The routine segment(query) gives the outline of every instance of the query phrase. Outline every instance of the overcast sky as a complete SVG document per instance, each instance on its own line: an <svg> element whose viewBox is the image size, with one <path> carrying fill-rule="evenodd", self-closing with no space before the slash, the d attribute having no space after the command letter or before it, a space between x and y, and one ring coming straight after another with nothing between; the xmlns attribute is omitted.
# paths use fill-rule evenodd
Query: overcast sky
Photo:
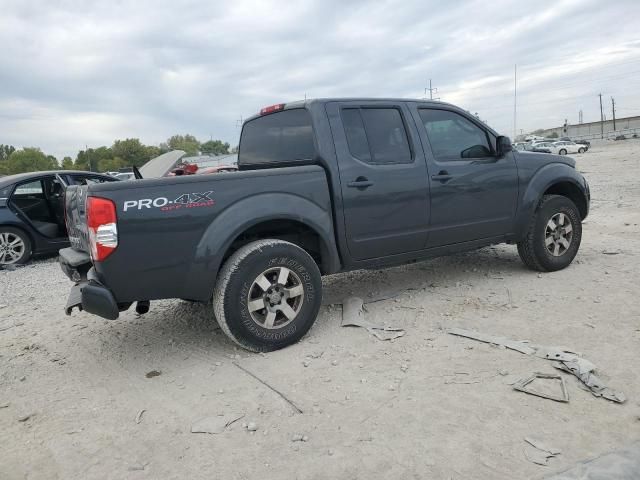
<svg viewBox="0 0 640 480"><path fill-rule="evenodd" d="M566 118L575 123L582 108L585 122L599 120L598 92L602 92L607 118L611 113L611 95L616 98L618 117L640 114L640 1L437 1L411 0L366 2L329 0L263 1L186 1L174 0L124 1L0 0L0 143L41 147L47 154L75 156L79 149L111 144L115 138L138 137L145 143L156 144L175 133L192 133L200 139L217 138L237 145L239 131L237 119L251 115L268 104L322 96L376 96L423 97L429 77L438 90L435 96L477 113L499 132L513 135L513 96L514 64L518 65L518 132L561 125Z"/></svg>

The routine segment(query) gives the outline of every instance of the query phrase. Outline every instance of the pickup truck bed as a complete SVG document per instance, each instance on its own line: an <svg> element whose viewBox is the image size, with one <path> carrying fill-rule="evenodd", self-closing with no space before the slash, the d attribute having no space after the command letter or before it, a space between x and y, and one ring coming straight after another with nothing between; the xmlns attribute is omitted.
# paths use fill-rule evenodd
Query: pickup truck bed
<svg viewBox="0 0 640 480"><path fill-rule="evenodd" d="M500 242L515 243L526 266L543 272L567 267L577 253L581 238L581 222L590 210L588 182L575 170L575 161L565 156L512 151L510 141L459 108L444 103L387 99L326 99L271 106L245 122L240 141L239 172L212 175L175 177L70 187L66 193L66 210L71 249L60 251L62 268L75 283L66 311L76 307L112 319L136 301L138 312L146 312L149 300L168 298L213 301L216 318L229 337L247 349L265 351L287 346L302 337L314 321L321 303L321 275L360 268L378 268L476 248Z"/></svg>

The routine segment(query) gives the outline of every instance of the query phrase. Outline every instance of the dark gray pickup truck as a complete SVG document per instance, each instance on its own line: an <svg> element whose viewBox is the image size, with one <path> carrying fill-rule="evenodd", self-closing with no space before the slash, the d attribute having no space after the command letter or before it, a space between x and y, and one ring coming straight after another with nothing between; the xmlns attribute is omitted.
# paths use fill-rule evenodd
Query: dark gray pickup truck
<svg viewBox="0 0 640 480"><path fill-rule="evenodd" d="M135 303L138 313L147 312L150 300L170 297L213 303L216 319L228 336L244 348L256 351L271 351L298 341L311 327L321 306L321 276L344 271L405 263L501 243L516 244L524 264L537 271L561 270L572 262L581 243L581 222L589 212L590 194L587 182L567 156L512 151L511 142L462 109L445 103L391 99L321 99L270 106L244 123L239 146L238 173L162 178L71 187L66 192L66 219L72 247L59 251L62 269L75 282L66 308L68 314L76 307L111 320Z"/></svg>

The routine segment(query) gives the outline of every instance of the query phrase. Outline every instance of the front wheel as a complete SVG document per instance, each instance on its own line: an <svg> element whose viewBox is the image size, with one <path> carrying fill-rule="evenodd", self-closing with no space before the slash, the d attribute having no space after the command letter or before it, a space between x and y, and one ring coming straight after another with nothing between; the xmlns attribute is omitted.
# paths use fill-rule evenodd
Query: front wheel
<svg viewBox="0 0 640 480"><path fill-rule="evenodd" d="M559 152L560 155L567 155L567 150L565 149L561 149Z"/></svg>
<svg viewBox="0 0 640 480"><path fill-rule="evenodd" d="M250 243L237 250L226 262L219 273L213 296L214 313L222 330L236 343L247 350L264 352L276 350L292 344L301 339L313 325L321 305L322 295L321 274L313 258L305 251L296 245L282 240L268 239Z"/></svg>
<svg viewBox="0 0 640 480"><path fill-rule="evenodd" d="M579 148L578 151L578 153L583 154L581 153L585 153L586 149L584 148Z"/></svg>
<svg viewBox="0 0 640 480"><path fill-rule="evenodd" d="M531 221L525 237L518 245L518 252L524 264L533 270L544 271L555 271L565 268L572 262L578 251L581 242L582 226L580 215L576 205L566 197L558 195L545 195L541 201Z"/></svg>

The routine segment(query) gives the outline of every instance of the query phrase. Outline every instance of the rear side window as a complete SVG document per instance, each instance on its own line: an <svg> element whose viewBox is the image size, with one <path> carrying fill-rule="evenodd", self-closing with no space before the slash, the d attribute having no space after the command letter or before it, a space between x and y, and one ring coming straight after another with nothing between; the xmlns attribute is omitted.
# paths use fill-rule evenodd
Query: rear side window
<svg viewBox="0 0 640 480"><path fill-rule="evenodd" d="M293 109L263 116L250 121L244 125L240 141L238 162L238 166L268 166L279 163L311 163L315 156L315 148L311 118L308 111L304 109Z"/></svg>
<svg viewBox="0 0 640 480"><path fill-rule="evenodd" d="M433 109L420 109L419 113L429 139L434 157L438 161L450 161L474 158L492 157L492 151L485 131L474 123L457 113L445 110Z"/></svg>
<svg viewBox="0 0 640 480"><path fill-rule="evenodd" d="M36 194L42 195L43 193L42 183L40 179L36 181L33 181L28 183L24 183L18 186L14 191L14 195L38 195Z"/></svg>
<svg viewBox="0 0 640 480"><path fill-rule="evenodd" d="M412 163L412 158L405 127L400 111L395 108L347 108L342 111L342 118L350 153L356 158L364 162L372 164L395 164Z"/></svg>

